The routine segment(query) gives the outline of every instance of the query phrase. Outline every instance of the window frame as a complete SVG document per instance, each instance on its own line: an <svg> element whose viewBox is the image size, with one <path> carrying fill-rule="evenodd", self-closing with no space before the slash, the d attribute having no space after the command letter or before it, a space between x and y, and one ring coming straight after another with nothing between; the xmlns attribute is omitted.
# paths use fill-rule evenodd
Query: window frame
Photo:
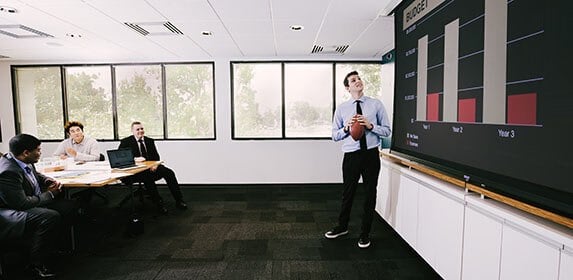
<svg viewBox="0 0 573 280"><path fill-rule="evenodd" d="M286 64L332 64L332 82L333 84L331 96L332 108L331 116L334 116L337 107L336 100L336 94L337 88L344 86L336 84L337 64L376 64L381 65L383 64L381 60L355 60L349 61L305 60L282 60L278 61L274 60L233 60L229 62L230 76L231 120L231 139L238 141L251 141L286 140L330 140L331 136L325 137L286 137L286 120L285 69ZM281 72L281 124L281 137L237 137L235 131L235 90L234 86L235 80L234 65L239 64L257 64L259 63L275 63L280 64Z"/></svg>
<svg viewBox="0 0 573 280"><path fill-rule="evenodd" d="M195 61L191 62L159 62L137 63L116 63L86 64L37 64L15 65L10 66L13 102L15 124L15 130L17 134L22 133L21 118L20 99L17 78L17 70L27 68L59 68L60 74L61 97L63 116L62 131L65 122L69 121L68 110L66 75L65 71L66 67L110 67L111 81L112 107L113 131L113 139L97 139L98 141L105 142L119 141L117 97L115 67L118 66L147 66L145 65L159 66L161 70L160 76L162 105L161 103L163 137L155 137L156 140L181 141L212 141L217 139L217 128L215 75L216 70L214 61ZM167 119L168 114L166 100L166 82L165 65L196 65L198 64L206 64L210 65L212 78L212 94L213 102L212 106L213 118L213 137L187 138L168 138ZM63 139L39 139L43 142L59 142L65 139L65 134Z"/></svg>

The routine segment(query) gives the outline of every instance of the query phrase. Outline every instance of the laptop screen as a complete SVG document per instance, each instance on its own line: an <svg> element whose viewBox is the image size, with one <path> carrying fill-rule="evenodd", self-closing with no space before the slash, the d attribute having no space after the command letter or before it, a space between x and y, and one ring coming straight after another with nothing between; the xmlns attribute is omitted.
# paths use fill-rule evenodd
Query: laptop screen
<svg viewBox="0 0 573 280"><path fill-rule="evenodd" d="M134 156L132 150L129 148L121 148L123 149L112 150L108 150L107 153L111 168L119 168L131 166L135 165Z"/></svg>

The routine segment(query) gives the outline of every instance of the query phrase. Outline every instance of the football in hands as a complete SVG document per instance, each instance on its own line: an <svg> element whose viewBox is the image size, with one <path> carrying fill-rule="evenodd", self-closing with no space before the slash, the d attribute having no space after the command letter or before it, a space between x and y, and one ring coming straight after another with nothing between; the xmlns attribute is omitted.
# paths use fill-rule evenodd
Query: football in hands
<svg viewBox="0 0 573 280"><path fill-rule="evenodd" d="M364 130L365 128L356 120L357 116L355 116L355 121L350 128L350 134L353 140L357 141L363 136L365 131Z"/></svg>

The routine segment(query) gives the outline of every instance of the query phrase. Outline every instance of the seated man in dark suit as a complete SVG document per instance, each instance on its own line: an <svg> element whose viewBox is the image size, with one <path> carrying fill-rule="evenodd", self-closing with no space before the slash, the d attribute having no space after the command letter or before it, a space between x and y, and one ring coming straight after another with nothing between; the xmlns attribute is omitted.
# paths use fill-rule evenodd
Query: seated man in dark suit
<svg viewBox="0 0 573 280"><path fill-rule="evenodd" d="M158 191L154 182L163 178L166 182L170 191L176 202L176 207L183 210L187 209L187 205L184 201L175 173L169 168L162 164L153 167L147 172L140 173L144 178L144 183L146 188L153 198ZM159 161L160 157L157 150L153 139L145 136L144 128L140 121L131 123L131 128L133 136L129 136L121 140L119 148L131 148L135 157L143 157L146 160L155 161ZM155 199L162 201L160 197Z"/></svg>
<svg viewBox="0 0 573 280"><path fill-rule="evenodd" d="M7 223L1 231L7 236L12 237L23 236L31 239L30 255L32 272L38 277L44 278L51 277L55 275L46 264L47 257L60 237L58 233L62 232L61 225L68 225L74 220L77 209L74 201L62 199L60 183L37 172L33 164L37 162L41 155L41 142L33 135L21 134L12 138L9 143L10 153L0 156L0 208L4 209L1 213L2 217Z"/></svg>

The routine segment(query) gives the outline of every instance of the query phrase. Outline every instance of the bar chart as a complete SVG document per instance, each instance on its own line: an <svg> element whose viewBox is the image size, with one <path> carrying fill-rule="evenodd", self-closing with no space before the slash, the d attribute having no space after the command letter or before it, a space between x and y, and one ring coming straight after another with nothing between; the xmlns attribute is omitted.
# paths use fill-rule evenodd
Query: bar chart
<svg viewBox="0 0 573 280"><path fill-rule="evenodd" d="M570 1L500 0L406 0L395 11L396 64L392 151L447 171L460 178L494 191L505 193L515 198L573 217L573 189L567 176L573 168L570 129L573 125L573 95L570 89L571 79L568 74L573 64L573 42Z"/></svg>
<svg viewBox="0 0 573 280"><path fill-rule="evenodd" d="M512 9L513 1L484 0L482 14L458 16L452 19L447 14L447 6L456 4L452 1L444 3L444 7L427 16L424 21L411 26L403 31L413 45L405 49L416 55L409 55L416 60L415 69L410 72L410 81L416 83L415 99L416 103L415 121L440 122L523 125L542 126L537 116L537 104L543 77L535 64L521 66L522 62L514 58L519 54L520 58L533 56L537 51L544 32L543 25L533 19L536 24L508 24L508 17L523 16L519 7ZM419 29L424 25L442 26L441 30L435 28L426 34L414 33L412 27ZM443 24L430 22L434 20L443 21L444 17L450 20ZM534 15L528 15L530 20Z"/></svg>

